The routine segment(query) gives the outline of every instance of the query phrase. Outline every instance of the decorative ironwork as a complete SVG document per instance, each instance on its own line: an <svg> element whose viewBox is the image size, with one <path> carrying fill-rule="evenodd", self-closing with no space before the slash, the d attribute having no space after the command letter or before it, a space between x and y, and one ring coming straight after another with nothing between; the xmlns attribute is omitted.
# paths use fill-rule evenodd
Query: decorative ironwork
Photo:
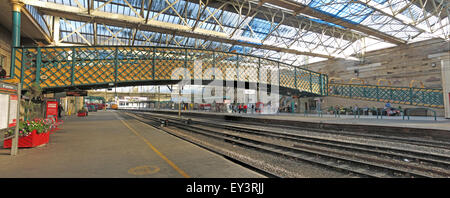
<svg viewBox="0 0 450 198"><path fill-rule="evenodd" d="M443 94L442 89L419 88L401 87L384 86L366 85L344 84L329 84L329 95L334 96L346 97L348 98L359 99L400 104L423 106L438 108L443 108Z"/></svg>
<svg viewBox="0 0 450 198"><path fill-rule="evenodd" d="M279 78L277 84L282 87L289 88L318 95L329 95L384 102L443 108L443 97L441 89L433 89L366 85L344 84L328 84L328 76L323 74L271 60L258 57L233 53L218 52L209 50L171 47L145 47L113 46L83 47L22 47L14 48L14 63L11 69L13 79L20 79L25 89L33 83L38 83L42 88L47 89L66 87L87 86L112 83L156 81L161 80L171 80L172 72L177 68L188 68L192 79L201 78L205 80L219 79L255 83L272 84L273 73L268 71L278 71ZM202 69L197 71L194 67L195 60L201 60ZM227 76L227 69L236 69L236 75ZM222 71L222 77L213 74L217 71ZM261 75L268 75L265 80ZM216 70L209 70L216 67Z"/></svg>
<svg viewBox="0 0 450 198"><path fill-rule="evenodd" d="M318 95L327 95L323 82L327 82L327 76L319 73L267 59L234 53L218 52L210 50L169 47L156 47L104 46L92 47L81 46L79 47L24 47L14 48L16 61L12 66L14 72L13 78L21 80L25 89L33 83L38 83L43 89L98 85L113 83L136 82L171 80L172 72L178 68L189 68L191 79L216 80L228 80L255 83L272 84ZM201 60L202 70L194 69L194 60ZM279 79L272 75L271 71L279 71ZM229 76L227 72L231 69L233 75ZM216 75L218 71L222 71L222 76ZM264 79L261 75L267 75Z"/></svg>

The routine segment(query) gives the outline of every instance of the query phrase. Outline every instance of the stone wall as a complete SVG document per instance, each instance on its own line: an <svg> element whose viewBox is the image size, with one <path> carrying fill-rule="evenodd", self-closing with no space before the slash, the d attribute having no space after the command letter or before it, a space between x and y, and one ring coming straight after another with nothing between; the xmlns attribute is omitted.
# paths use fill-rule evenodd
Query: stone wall
<svg viewBox="0 0 450 198"><path fill-rule="evenodd" d="M0 25L0 56L4 57L3 68L4 69L6 70L8 76L10 75L10 71L11 53L11 33L4 27Z"/></svg>
<svg viewBox="0 0 450 198"><path fill-rule="evenodd" d="M450 43L439 39L433 39L425 41L379 50L368 52L365 54L364 61L338 60L329 60L310 64L305 66L305 68L328 74L331 77L336 77L341 78L347 82L351 79L357 77L363 79L370 84L377 84L379 79L386 79L390 80L393 86L400 86L409 87L410 80L417 80L422 82L428 88L442 88L441 75L441 62L438 57L430 58L429 55L440 53L450 53ZM421 86L417 82L414 87ZM388 85L385 82L380 85ZM355 73L355 70L360 71Z"/></svg>

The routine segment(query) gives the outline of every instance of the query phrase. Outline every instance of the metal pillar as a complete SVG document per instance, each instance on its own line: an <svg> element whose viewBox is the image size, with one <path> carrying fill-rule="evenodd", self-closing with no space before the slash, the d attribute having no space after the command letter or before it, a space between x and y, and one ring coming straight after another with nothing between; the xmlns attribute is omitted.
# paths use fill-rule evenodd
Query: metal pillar
<svg viewBox="0 0 450 198"><path fill-rule="evenodd" d="M105 106L104 111L106 111L107 107L106 109L107 100L108 102L107 97L107 92L108 88L106 88L105 91Z"/></svg>
<svg viewBox="0 0 450 198"><path fill-rule="evenodd" d="M17 90L17 103L16 108L17 106L16 113L16 125L14 133L14 136L12 140L11 153L12 157L13 156L17 155L18 149L19 133L20 115L20 111L21 93L21 83L18 83ZM9 125L9 118L7 121ZM8 105L10 105L9 103Z"/></svg>
<svg viewBox="0 0 450 198"><path fill-rule="evenodd" d="M52 33L53 39L53 44L57 46L60 44L60 17L54 16L53 21L53 35Z"/></svg>
<svg viewBox="0 0 450 198"><path fill-rule="evenodd" d="M20 39L21 21L21 12L22 4L17 0L11 0L12 8L12 47L19 47L20 45Z"/></svg>
<svg viewBox="0 0 450 198"><path fill-rule="evenodd" d="M158 84L158 109L160 109L160 104L161 106L160 101L160 87Z"/></svg>
<svg viewBox="0 0 450 198"><path fill-rule="evenodd" d="M295 103L294 98L292 98L291 103L291 113L295 113Z"/></svg>
<svg viewBox="0 0 450 198"><path fill-rule="evenodd" d="M21 19L21 13L22 3L21 3L17 0L11 0L12 8L12 40L11 47L13 48L11 51L11 59L10 76L13 77L15 72L15 66L14 68L15 58L15 51L14 47L19 47L20 45L20 39Z"/></svg>
<svg viewBox="0 0 450 198"><path fill-rule="evenodd" d="M179 105L178 114L178 115L181 119L181 87L178 87L179 91L179 102L178 107Z"/></svg>
<svg viewBox="0 0 450 198"><path fill-rule="evenodd" d="M21 12L22 4L17 0L11 0L12 8L12 47L19 47L20 45L20 32ZM18 96L17 103L16 128L15 129L14 136L12 140L11 153L13 156L17 155L18 147L19 132L20 112L21 89L21 83L18 84L17 98ZM14 71L15 53L15 49L12 49L11 62L11 67L10 74L12 78Z"/></svg>

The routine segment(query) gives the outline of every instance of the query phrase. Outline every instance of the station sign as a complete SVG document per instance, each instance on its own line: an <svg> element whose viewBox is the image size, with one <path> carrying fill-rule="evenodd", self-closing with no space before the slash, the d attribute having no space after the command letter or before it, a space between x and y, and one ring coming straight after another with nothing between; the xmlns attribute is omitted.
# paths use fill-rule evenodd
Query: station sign
<svg viewBox="0 0 450 198"><path fill-rule="evenodd" d="M244 89L244 94L255 94L256 92L256 90L250 89L246 89L245 91Z"/></svg>
<svg viewBox="0 0 450 198"><path fill-rule="evenodd" d="M55 120L57 120L58 110L58 105L57 101L47 101L46 106L46 118L53 118L54 116Z"/></svg>
<svg viewBox="0 0 450 198"><path fill-rule="evenodd" d="M127 101L132 102L142 101L146 101L147 99L147 97L134 97L126 96L123 98Z"/></svg>
<svg viewBox="0 0 450 198"><path fill-rule="evenodd" d="M88 95L87 91L68 91L67 93L66 91L66 96L86 96Z"/></svg>
<svg viewBox="0 0 450 198"><path fill-rule="evenodd" d="M16 85L2 82L0 82L0 93L11 94L16 94L17 90L17 86Z"/></svg>

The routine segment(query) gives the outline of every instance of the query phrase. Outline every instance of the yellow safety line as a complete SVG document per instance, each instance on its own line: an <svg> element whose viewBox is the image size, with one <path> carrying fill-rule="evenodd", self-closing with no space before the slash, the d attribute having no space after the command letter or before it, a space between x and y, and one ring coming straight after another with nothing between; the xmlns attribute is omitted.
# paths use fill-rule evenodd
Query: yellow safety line
<svg viewBox="0 0 450 198"><path fill-rule="evenodd" d="M150 148L164 160L173 168L184 177L186 178L190 178L190 176L188 175L171 161L158 150L144 137L141 135L135 130L131 127L123 120L121 120L124 125L128 128L136 135L142 139Z"/></svg>

